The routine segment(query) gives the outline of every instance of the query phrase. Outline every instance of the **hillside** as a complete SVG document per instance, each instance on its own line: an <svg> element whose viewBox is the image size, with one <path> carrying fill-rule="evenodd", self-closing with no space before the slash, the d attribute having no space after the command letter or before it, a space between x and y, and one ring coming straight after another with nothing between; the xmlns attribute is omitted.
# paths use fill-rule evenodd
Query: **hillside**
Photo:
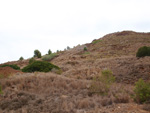
<svg viewBox="0 0 150 113"><path fill-rule="evenodd" d="M114 74L117 78L117 81L122 82L129 83L133 83L142 77L145 81L150 79L149 72L150 74L150 64L149 62L150 58L148 57L143 58L139 59L135 57L138 49L139 48L143 46L150 46L150 33L138 33L130 31L122 31L124 32L120 32L109 34L97 40L95 40L91 43L80 46L77 47L65 52L51 62L55 63L54 64L58 65L62 68L64 73L62 74L65 76L70 76L76 78L83 78L90 79L94 76L101 72L101 70L105 69L107 68L112 70ZM84 51L84 47L87 47L88 51Z"/></svg>
<svg viewBox="0 0 150 113"><path fill-rule="evenodd" d="M0 78L0 85L2 88L3 93L0 97L0 113L4 112L9 113L150 113L150 104L139 104L135 103L132 96L133 96L134 83L140 78L146 81L150 81L150 57L137 58L136 53L138 49L143 46L150 46L150 33L139 33L131 31L123 31L109 34L101 38L94 40L90 43L82 45L79 45L69 50L64 51L59 53L59 55L50 61L52 63L58 66L62 69L62 73L59 75L53 72L43 73L44 72L25 73L18 71L13 70L7 67L0 70L0 75L8 72L12 74L7 78ZM90 90L93 79L96 76L101 75L101 72L106 69L111 70L116 79L116 83L112 84L109 90L106 95L91 94ZM21 61L8 62L5 64L16 64L22 68L27 65L28 65L29 59ZM99 87L103 89L103 86Z"/></svg>

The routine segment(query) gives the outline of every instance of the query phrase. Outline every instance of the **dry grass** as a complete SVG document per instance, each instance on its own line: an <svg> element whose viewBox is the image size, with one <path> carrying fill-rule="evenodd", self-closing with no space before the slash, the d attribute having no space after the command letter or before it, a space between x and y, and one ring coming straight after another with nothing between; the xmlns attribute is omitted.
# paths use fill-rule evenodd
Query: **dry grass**
<svg viewBox="0 0 150 113"><path fill-rule="evenodd" d="M4 79L0 81L1 87L2 85L3 94L0 98L1 99L0 104L0 109L8 113L13 110L17 113L18 113L22 110L28 112L26 113L39 112L47 112L49 111L58 113L61 112L66 112L70 113L70 112L74 113L84 111L86 112L90 110L95 110L104 106L112 105L116 103L127 103L131 101L130 94L132 94L132 87L129 85L122 85L117 83L117 84L112 85L108 94L109 95L103 96L97 95L89 96L88 93L91 82L86 80L81 80L69 78L58 75L51 73L34 73L30 74L24 74L19 76L17 75L13 77L8 79Z"/></svg>
<svg viewBox="0 0 150 113"><path fill-rule="evenodd" d="M145 110L149 112L150 112L150 104L144 104L142 108L144 109L142 110Z"/></svg>

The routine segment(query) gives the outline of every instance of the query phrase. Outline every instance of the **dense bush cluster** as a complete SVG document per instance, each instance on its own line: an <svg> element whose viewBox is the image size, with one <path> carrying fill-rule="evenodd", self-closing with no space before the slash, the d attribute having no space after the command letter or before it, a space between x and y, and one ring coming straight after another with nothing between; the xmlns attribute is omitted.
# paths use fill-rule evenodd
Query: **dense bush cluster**
<svg viewBox="0 0 150 113"><path fill-rule="evenodd" d="M140 48L139 48L136 54L136 57L139 57L150 56L150 47L144 46Z"/></svg>
<svg viewBox="0 0 150 113"><path fill-rule="evenodd" d="M57 70L61 69L57 66L53 64L43 61L34 61L34 62L28 65L21 70L24 72L36 72L34 71L43 72L48 72L52 70L53 69L59 69Z"/></svg>
<svg viewBox="0 0 150 113"><path fill-rule="evenodd" d="M8 64L4 64L0 66L1 67L10 67L16 70L20 70L20 67L15 64L10 65Z"/></svg>
<svg viewBox="0 0 150 113"><path fill-rule="evenodd" d="M136 83L134 91L135 93L134 98L136 102L141 103L149 101L150 103L150 83L148 82L144 82L144 80L140 79L136 82Z"/></svg>
<svg viewBox="0 0 150 113"><path fill-rule="evenodd" d="M58 56L59 55L55 53L51 53L51 54L43 56L42 59L42 60L47 61L49 61Z"/></svg>

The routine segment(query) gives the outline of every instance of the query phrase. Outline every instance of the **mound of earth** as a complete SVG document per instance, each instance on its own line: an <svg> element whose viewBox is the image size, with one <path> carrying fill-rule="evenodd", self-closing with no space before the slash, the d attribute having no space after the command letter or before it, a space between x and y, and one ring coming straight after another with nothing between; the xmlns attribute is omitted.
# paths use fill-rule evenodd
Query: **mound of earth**
<svg viewBox="0 0 150 113"><path fill-rule="evenodd" d="M1 77L7 77L17 73L23 73L21 71L13 69L14 68L8 67L0 67L0 73Z"/></svg>

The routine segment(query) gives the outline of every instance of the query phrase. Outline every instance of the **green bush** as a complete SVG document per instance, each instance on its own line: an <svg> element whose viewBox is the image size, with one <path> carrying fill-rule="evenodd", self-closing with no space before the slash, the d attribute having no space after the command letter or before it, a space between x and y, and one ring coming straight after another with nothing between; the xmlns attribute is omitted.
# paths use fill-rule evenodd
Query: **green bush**
<svg viewBox="0 0 150 113"><path fill-rule="evenodd" d="M32 58L29 60L29 64L30 64L36 61L34 58Z"/></svg>
<svg viewBox="0 0 150 113"><path fill-rule="evenodd" d="M20 70L20 67L15 64L10 65L8 64L4 64L0 66L1 67L10 67L16 70Z"/></svg>
<svg viewBox="0 0 150 113"><path fill-rule="evenodd" d="M150 101L150 83L146 82L143 81L145 80L140 79L135 83L135 87L134 92L135 93L134 98L136 102L141 103L148 101Z"/></svg>
<svg viewBox="0 0 150 113"><path fill-rule="evenodd" d="M42 60L47 61L49 61L58 56L58 54L56 53L51 53L53 54L43 56L42 59Z"/></svg>
<svg viewBox="0 0 150 113"><path fill-rule="evenodd" d="M53 68L57 69L61 69L59 67L50 63L43 61L34 61L34 62L30 64L22 69L23 72L33 72L37 71L42 72L48 72L52 70Z"/></svg>
<svg viewBox="0 0 150 113"><path fill-rule="evenodd" d="M108 92L110 87L112 84L113 83L115 82L115 77L113 75L112 71L108 70L103 70L100 75L97 76L93 78L93 79L90 89L90 93L92 94L96 93L97 94L103 95L107 95Z"/></svg>
<svg viewBox="0 0 150 113"><path fill-rule="evenodd" d="M136 57L139 57L150 56L150 47L144 46L140 48L139 48L136 54Z"/></svg>
<svg viewBox="0 0 150 113"><path fill-rule="evenodd" d="M25 59L22 57L19 58L20 62L21 61Z"/></svg>
<svg viewBox="0 0 150 113"><path fill-rule="evenodd" d="M41 58L41 52L39 50L35 50L34 53L34 57Z"/></svg>

